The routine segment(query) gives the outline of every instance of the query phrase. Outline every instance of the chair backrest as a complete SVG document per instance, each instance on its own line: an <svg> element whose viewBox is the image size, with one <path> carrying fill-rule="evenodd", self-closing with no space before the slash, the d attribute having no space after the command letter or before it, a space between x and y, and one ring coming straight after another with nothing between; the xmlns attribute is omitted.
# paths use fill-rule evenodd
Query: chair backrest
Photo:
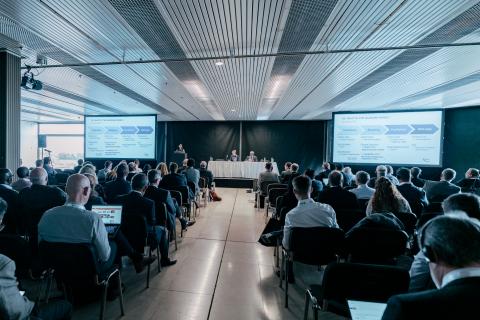
<svg viewBox="0 0 480 320"><path fill-rule="evenodd" d="M39 250L41 261L45 268L51 268L55 270L55 277L60 281L68 285L79 287L91 286L96 275L99 275L99 266L93 248L91 244L73 243L62 243L41 241L39 245Z"/></svg>
<svg viewBox="0 0 480 320"><path fill-rule="evenodd" d="M417 217L414 213L406 212L398 212L398 213L394 215L402 222L405 228L406 233L409 235L413 235L417 221Z"/></svg>
<svg viewBox="0 0 480 320"><path fill-rule="evenodd" d="M385 302L392 296L397 294L404 293L408 291L410 277L408 271L403 268L392 266L352 263L341 263L333 262L326 267L323 278L323 295L324 301L332 300L346 304L347 300L355 300L375 302Z"/></svg>
<svg viewBox="0 0 480 320"><path fill-rule="evenodd" d="M268 196L269 202L271 207L276 207L276 200L278 197L283 195L286 191L286 189L282 188L269 188Z"/></svg>
<svg viewBox="0 0 480 320"><path fill-rule="evenodd" d="M172 187L168 190L172 190L180 192L182 196L182 203L178 204L184 206L188 204L189 196L189 187L185 186L174 186L176 187Z"/></svg>
<svg viewBox="0 0 480 320"><path fill-rule="evenodd" d="M170 193L173 199L174 198L177 202L180 207L182 204L182 193L180 191L174 190L169 190Z"/></svg>
<svg viewBox="0 0 480 320"><path fill-rule="evenodd" d="M196 193L196 186L194 182L190 181L188 181L187 184L189 189L194 193Z"/></svg>
<svg viewBox="0 0 480 320"><path fill-rule="evenodd" d="M271 189L282 189L286 190L288 187L288 185L287 184L277 183L270 183L269 185L268 183L267 190L267 194L269 193Z"/></svg>
<svg viewBox="0 0 480 320"><path fill-rule="evenodd" d="M8 257L14 261L16 265L16 273L17 277L22 278L28 277L29 271L32 267L32 258L31 249L28 241L18 235L4 234L0 234L0 253Z"/></svg>
<svg viewBox="0 0 480 320"><path fill-rule="evenodd" d="M60 185L65 185L67 180L70 175L68 172L60 172L62 173L58 173L55 175L56 181L56 183Z"/></svg>
<svg viewBox="0 0 480 320"><path fill-rule="evenodd" d="M202 177L200 177L199 182L199 186L202 190L203 189L207 188L207 179Z"/></svg>
<svg viewBox="0 0 480 320"><path fill-rule="evenodd" d="M260 185L260 190L263 195L267 195L267 190L269 185L276 183L272 181L262 181Z"/></svg>
<svg viewBox="0 0 480 320"><path fill-rule="evenodd" d="M353 209L355 210L336 210L336 216L337 222L339 226L344 232L348 232L353 226L366 216L365 211L366 210L359 210Z"/></svg>
<svg viewBox="0 0 480 320"><path fill-rule="evenodd" d="M136 252L143 252L146 244L146 240L148 235L148 229L146 219L144 216L137 214L131 214L122 216L122 231L125 236L128 240L130 244Z"/></svg>
<svg viewBox="0 0 480 320"><path fill-rule="evenodd" d="M341 253L344 245L344 233L341 229L325 227L314 227L312 228L293 228L292 231L290 241L290 249L292 253L293 260L299 262L311 265L324 265L336 260L338 255Z"/></svg>
<svg viewBox="0 0 480 320"><path fill-rule="evenodd" d="M351 262L357 262L383 264L394 264L398 256L405 254L408 238L407 233L403 231L377 228L355 228L346 236L345 246L347 254L349 254Z"/></svg>

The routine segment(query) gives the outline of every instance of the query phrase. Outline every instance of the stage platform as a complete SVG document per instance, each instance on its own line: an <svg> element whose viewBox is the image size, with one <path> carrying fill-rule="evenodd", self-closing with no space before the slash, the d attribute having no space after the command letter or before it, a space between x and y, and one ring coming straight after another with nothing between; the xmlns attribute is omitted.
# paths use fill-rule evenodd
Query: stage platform
<svg viewBox="0 0 480 320"><path fill-rule="evenodd" d="M215 184L216 187L231 188L249 188L249 189L253 188L254 179L244 178L217 178L217 176L214 180Z"/></svg>

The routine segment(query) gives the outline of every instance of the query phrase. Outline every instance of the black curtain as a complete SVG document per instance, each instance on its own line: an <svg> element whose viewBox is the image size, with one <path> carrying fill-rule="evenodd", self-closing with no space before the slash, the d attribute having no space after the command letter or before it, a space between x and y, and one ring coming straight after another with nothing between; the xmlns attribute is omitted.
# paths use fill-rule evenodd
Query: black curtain
<svg viewBox="0 0 480 320"><path fill-rule="evenodd" d="M250 150L253 150L259 159L264 158L268 159L272 158L276 161L280 171L283 171L283 164L288 161L295 162L300 165L300 171L302 172L307 168L318 170L321 166L324 155L324 121L269 121L259 122L252 121L248 122L243 122L242 158L245 159Z"/></svg>
<svg viewBox="0 0 480 320"><path fill-rule="evenodd" d="M208 161L211 156L214 159L224 159L226 155L230 154L232 149L239 149L240 131L239 126L239 122L210 122L167 122L167 160L172 161L172 154L179 144L183 144L188 156L195 159L198 165L201 160Z"/></svg>
<svg viewBox="0 0 480 320"><path fill-rule="evenodd" d="M156 150L157 158L156 158L158 162L164 162L166 161L165 156L165 129L166 123L164 122L157 122L157 129L156 127L157 133L157 148Z"/></svg>

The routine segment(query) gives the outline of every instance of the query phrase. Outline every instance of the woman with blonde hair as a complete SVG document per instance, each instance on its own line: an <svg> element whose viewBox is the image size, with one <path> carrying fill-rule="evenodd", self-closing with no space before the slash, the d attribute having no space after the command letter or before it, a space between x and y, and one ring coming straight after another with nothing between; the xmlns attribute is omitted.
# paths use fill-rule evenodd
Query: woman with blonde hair
<svg viewBox="0 0 480 320"><path fill-rule="evenodd" d="M159 170L161 174L162 179L164 176L169 174L168 168L166 164L167 163L161 162L157 165L156 170Z"/></svg>

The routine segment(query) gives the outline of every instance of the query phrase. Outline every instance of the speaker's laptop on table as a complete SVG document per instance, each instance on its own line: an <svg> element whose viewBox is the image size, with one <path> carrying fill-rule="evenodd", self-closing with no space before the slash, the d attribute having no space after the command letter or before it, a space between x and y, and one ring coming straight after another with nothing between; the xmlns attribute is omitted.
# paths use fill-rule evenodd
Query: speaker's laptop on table
<svg viewBox="0 0 480 320"><path fill-rule="evenodd" d="M92 211L99 214L105 226L109 236L114 236L118 231L121 225L122 217L122 205L92 205Z"/></svg>
<svg viewBox="0 0 480 320"><path fill-rule="evenodd" d="M352 320L380 320L386 308L386 303L381 303L361 301L352 300L348 300L348 304Z"/></svg>

